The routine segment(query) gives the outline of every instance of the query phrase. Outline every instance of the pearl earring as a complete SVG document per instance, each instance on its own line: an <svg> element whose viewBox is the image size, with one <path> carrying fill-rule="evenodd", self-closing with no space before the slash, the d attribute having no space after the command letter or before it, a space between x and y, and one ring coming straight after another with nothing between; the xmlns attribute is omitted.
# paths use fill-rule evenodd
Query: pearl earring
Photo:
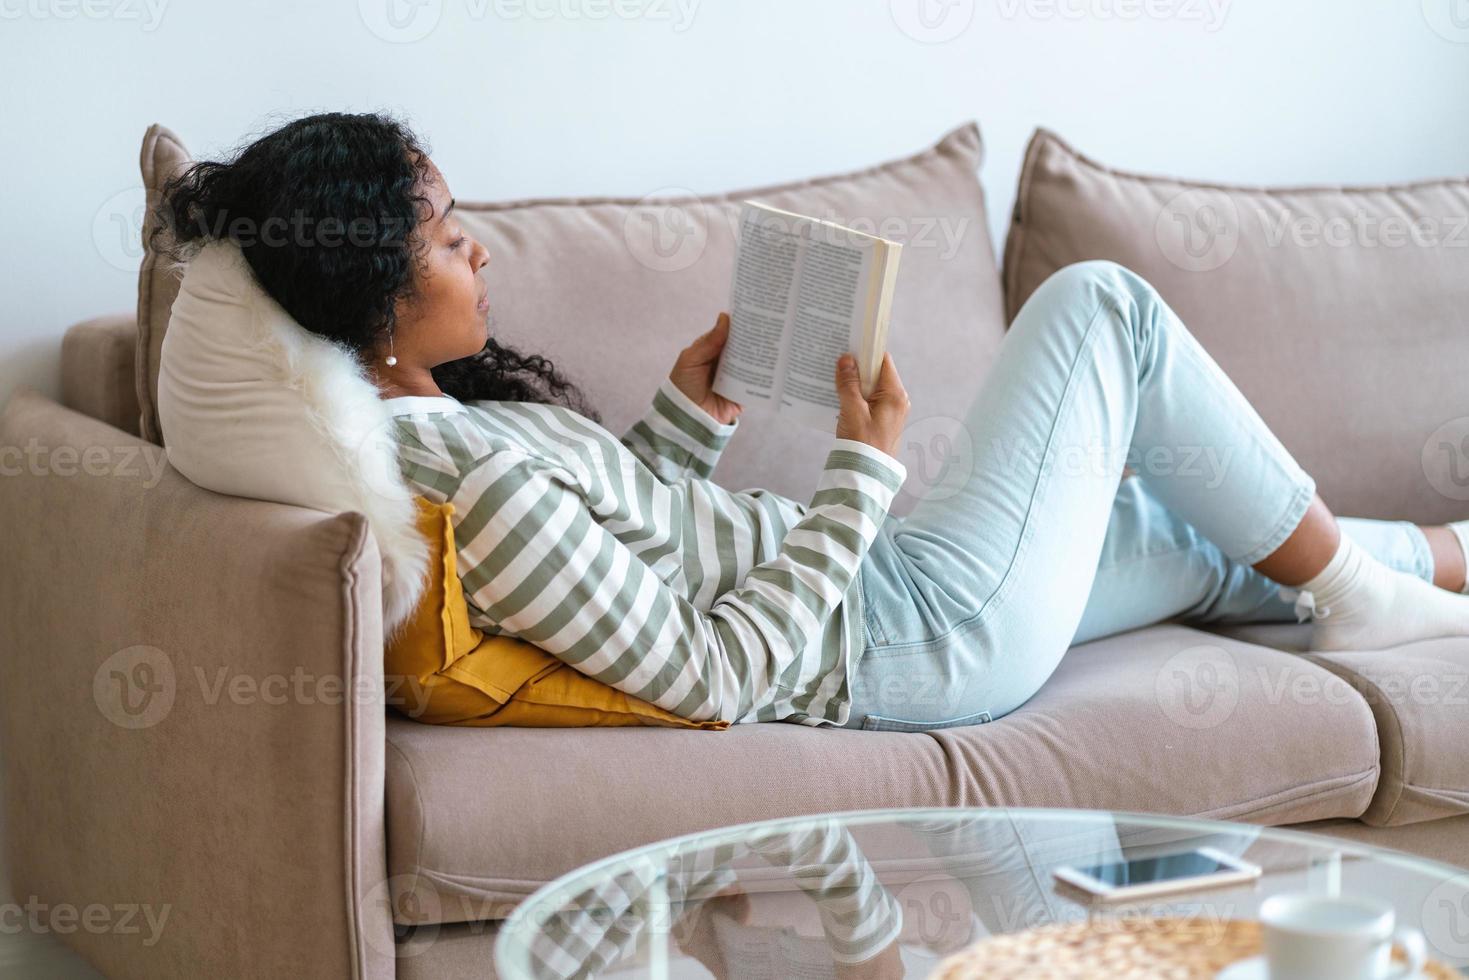
<svg viewBox="0 0 1469 980"><path fill-rule="evenodd" d="M398 362L394 352L395 351L393 334L390 330L390 354L386 357L385 362L387 366L391 367L395 366Z"/></svg>

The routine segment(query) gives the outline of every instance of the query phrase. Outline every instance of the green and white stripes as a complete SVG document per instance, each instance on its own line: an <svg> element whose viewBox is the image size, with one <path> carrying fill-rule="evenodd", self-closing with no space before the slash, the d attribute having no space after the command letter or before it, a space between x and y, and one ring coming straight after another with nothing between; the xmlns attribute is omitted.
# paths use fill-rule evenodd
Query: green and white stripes
<svg viewBox="0 0 1469 980"><path fill-rule="evenodd" d="M717 896L748 891L758 899L796 887L810 899L818 913L829 957L839 964L864 964L897 940L903 924L902 907L881 881L849 830L837 818L815 818L792 829L757 832L742 842L681 849L661 859L642 854L625 860L623 865L549 913L532 939L528 950L534 976L569 980L634 968L638 955L670 934L678 945L685 945L702 905Z"/></svg>
<svg viewBox="0 0 1469 980"><path fill-rule="evenodd" d="M646 414L620 440L592 420L561 406L495 401L462 404L447 397L389 399L396 420L401 471L411 485L433 501L453 501L460 576L476 627L525 638L590 676L693 720L790 720L813 724L842 724L847 717L849 669L863 642L859 567L907 471L898 460L859 441L835 439L809 505L763 490L729 491L708 479L739 422L722 425L665 379Z"/></svg>

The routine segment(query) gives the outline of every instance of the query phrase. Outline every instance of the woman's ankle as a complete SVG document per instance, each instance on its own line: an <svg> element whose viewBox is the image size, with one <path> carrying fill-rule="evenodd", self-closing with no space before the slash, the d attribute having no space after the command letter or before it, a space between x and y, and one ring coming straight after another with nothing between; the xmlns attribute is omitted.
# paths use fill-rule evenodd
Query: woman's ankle
<svg viewBox="0 0 1469 980"><path fill-rule="evenodd" d="M1298 525L1274 552L1252 566L1267 577L1287 586L1294 587L1321 573L1338 551L1343 534L1334 516L1319 495L1315 495Z"/></svg>

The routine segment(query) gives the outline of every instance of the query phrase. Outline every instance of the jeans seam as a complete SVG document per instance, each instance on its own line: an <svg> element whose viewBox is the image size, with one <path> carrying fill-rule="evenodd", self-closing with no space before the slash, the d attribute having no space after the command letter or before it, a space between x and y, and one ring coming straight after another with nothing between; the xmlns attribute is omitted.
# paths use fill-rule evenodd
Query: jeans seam
<svg viewBox="0 0 1469 980"><path fill-rule="evenodd" d="M1300 485L1286 507L1279 520L1267 535L1263 542L1243 555L1231 558L1238 563L1252 566L1275 552L1301 522L1314 496L1314 485Z"/></svg>
<svg viewBox="0 0 1469 980"><path fill-rule="evenodd" d="M870 601L866 587L866 578L865 571L868 566L866 558L871 553L870 548L859 566L858 576L858 586L863 608L863 625L872 640L872 646L881 646L885 644L887 634L877 617L876 608Z"/></svg>
<svg viewBox="0 0 1469 980"><path fill-rule="evenodd" d="M1296 483L1296 493L1286 504L1281 518L1271 529L1260 544L1241 555L1225 555L1240 564L1252 565L1274 552L1299 523L1315 494L1316 486L1314 479L1296 464L1296 472L1292 472L1289 467L1272 452L1263 452L1264 456L1284 480ZM1177 346L1199 369L1206 370L1210 362L1206 353L1186 329L1185 333L1194 343L1181 343ZM1255 438L1254 443L1262 448L1262 440ZM1302 476L1306 482L1299 482Z"/></svg>
<svg viewBox="0 0 1469 980"><path fill-rule="evenodd" d="M975 613L954 624L941 635L909 643L884 645L885 650L920 650L933 649L946 642L971 633L982 625L1008 594L1025 558L1025 546L1034 532L1037 502L1047 487L1054 468L1054 450L1058 427L1064 412L1074 400L1077 389L1075 383L1085 354L1094 343L1098 320L1106 310L1116 311L1104 293L1099 299L1069 368L1064 393L1047 437L1046 447L1026 511L1019 538L1001 582Z"/></svg>

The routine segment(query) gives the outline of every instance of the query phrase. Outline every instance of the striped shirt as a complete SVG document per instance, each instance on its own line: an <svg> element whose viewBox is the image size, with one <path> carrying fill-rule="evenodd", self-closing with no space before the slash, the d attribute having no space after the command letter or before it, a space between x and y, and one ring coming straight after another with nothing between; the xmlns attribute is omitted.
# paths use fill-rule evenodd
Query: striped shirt
<svg viewBox="0 0 1469 980"><path fill-rule="evenodd" d="M907 471L899 459L851 438L834 440L809 505L762 489L730 491L708 479L739 421L721 424L665 378L648 412L619 439L593 420L564 406L502 401L459 402L446 396L409 396L385 400L394 418L401 472L412 488L435 502L452 501L459 571L473 625L489 633L521 637L592 677L688 719L740 722L786 720L815 725L846 723L850 704L850 675L865 642L859 568Z"/></svg>
<svg viewBox="0 0 1469 980"><path fill-rule="evenodd" d="M904 923L901 905L882 883L850 831L836 818L814 818L789 829L753 831L739 842L681 848L670 853L644 853L623 859L624 868L562 902L559 908L533 910L539 924L526 949L537 977L582 978L636 966L638 954L668 931L677 939L687 935L687 925L703 904L719 895L738 893L768 894L773 888L787 890L771 881L770 868L779 880L788 877L816 906L829 957L836 963L855 965L869 961L898 939ZM787 964L772 962L768 966L777 973Z"/></svg>

